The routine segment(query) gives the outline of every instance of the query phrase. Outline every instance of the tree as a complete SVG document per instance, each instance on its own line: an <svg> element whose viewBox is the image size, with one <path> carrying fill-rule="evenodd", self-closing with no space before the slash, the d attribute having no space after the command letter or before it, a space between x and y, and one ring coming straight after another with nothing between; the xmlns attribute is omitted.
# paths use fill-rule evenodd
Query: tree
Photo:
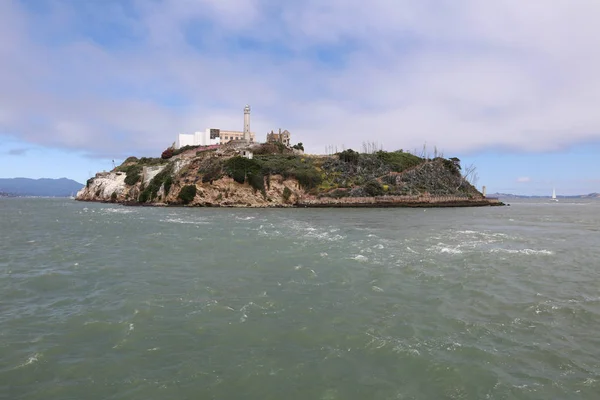
<svg viewBox="0 0 600 400"><path fill-rule="evenodd" d="M451 157L453 158L448 159L453 162L456 167L460 170L461 168L460 162L461 162L459 158L455 157Z"/></svg>
<svg viewBox="0 0 600 400"><path fill-rule="evenodd" d="M476 186L477 183L479 178L477 172L476 168L473 164L469 164L471 165L466 166L462 177L461 182L457 188L457 190L462 186L464 182L467 182L474 186Z"/></svg>
<svg viewBox="0 0 600 400"><path fill-rule="evenodd" d="M182 188L178 196L178 197L183 203L184 204L188 204L192 201L193 201L196 195L197 191L197 189L195 185L187 185Z"/></svg>
<svg viewBox="0 0 600 400"><path fill-rule="evenodd" d="M359 158L360 158L360 154L359 153L352 150L353 149L349 149L337 154L339 155L338 156L341 161L347 162L353 164L358 164Z"/></svg>
<svg viewBox="0 0 600 400"><path fill-rule="evenodd" d="M365 193L369 196L375 197L376 196L382 196L385 192L385 191L382 185L376 180L371 180L364 185L364 189Z"/></svg>

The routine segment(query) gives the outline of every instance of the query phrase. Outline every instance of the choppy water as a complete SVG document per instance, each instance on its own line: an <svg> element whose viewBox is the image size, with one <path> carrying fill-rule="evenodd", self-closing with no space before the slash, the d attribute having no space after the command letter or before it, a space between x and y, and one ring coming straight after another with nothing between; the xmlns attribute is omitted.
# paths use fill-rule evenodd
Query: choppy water
<svg viewBox="0 0 600 400"><path fill-rule="evenodd" d="M0 399L588 399L600 399L600 202L513 202L511 207L460 209L286 210L139 208L51 199L1 199L0 204Z"/></svg>

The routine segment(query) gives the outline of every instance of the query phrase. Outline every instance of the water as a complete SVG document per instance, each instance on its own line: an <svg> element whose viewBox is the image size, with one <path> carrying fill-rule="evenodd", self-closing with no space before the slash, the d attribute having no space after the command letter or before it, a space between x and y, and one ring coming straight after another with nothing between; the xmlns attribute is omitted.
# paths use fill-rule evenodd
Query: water
<svg viewBox="0 0 600 400"><path fill-rule="evenodd" d="M598 399L600 388L600 201L515 202L509 207L453 209L291 210L140 208L52 199L1 199L0 204L0 399L347 399Z"/></svg>

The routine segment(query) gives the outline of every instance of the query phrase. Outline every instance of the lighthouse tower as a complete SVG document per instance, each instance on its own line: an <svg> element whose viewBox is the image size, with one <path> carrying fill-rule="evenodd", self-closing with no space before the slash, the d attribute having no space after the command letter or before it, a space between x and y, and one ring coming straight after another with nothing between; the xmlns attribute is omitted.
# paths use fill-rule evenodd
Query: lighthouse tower
<svg viewBox="0 0 600 400"><path fill-rule="evenodd" d="M244 139L249 144L251 140L250 135L250 106L246 105L244 109L244 128L243 132L244 136L243 135Z"/></svg>

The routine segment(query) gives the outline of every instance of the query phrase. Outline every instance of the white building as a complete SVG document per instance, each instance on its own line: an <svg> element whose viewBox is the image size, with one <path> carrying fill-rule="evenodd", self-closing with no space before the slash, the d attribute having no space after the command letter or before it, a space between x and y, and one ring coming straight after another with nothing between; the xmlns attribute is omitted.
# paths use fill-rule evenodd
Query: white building
<svg viewBox="0 0 600 400"><path fill-rule="evenodd" d="M248 143L255 143L255 134L250 131L250 106L246 105L244 109L244 128L243 132L235 131L229 131L217 129L207 129L202 132L196 132L193 134L179 134L174 147L179 148L186 146L203 146L223 144L233 141L238 141L242 140Z"/></svg>
<svg viewBox="0 0 600 400"><path fill-rule="evenodd" d="M175 147L180 148L186 146L201 146L216 145L221 143L220 137L218 129L206 129L205 131L201 131L190 134L179 134L176 141Z"/></svg>

